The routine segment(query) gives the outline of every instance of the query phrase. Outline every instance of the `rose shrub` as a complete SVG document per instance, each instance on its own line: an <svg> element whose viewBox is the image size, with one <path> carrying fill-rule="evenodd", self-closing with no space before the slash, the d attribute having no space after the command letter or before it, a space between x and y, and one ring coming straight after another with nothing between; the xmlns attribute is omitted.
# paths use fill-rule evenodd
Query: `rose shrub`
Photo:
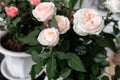
<svg viewBox="0 0 120 80"><path fill-rule="evenodd" d="M114 15L110 13L106 10L108 13L106 16L101 16L98 11L90 8L81 8L83 0L80 0L80 6L78 9L74 9L74 7L78 0L0 0L1 5L0 6L0 29L3 30L7 31L10 37L7 40L8 43L12 41L15 42L15 46L13 43L12 47L15 51L16 49L16 44L19 44L19 46L23 45L27 47L24 51L32 56L32 58L35 63L32 67L30 72L31 78L33 80L37 77L35 76L38 75L42 69L44 70L46 77L47 75L48 80L56 80L59 78L65 80L109 80L108 76L112 76L103 69L110 64L106 60L107 56L106 47L110 48L113 52L117 52L116 46L114 42L114 39L116 39L116 34L117 36L120 32L120 31L118 27L118 21L111 17ZM109 10L114 13L119 12L119 7L120 7L117 3L111 2L112 6L113 7L105 7ZM111 22L114 23L113 28L113 33L107 33L102 30ZM113 74L112 77L114 79L116 79L116 73L115 76ZM107 76L104 76L105 73ZM3 6L3 2L5 3ZM114 10L116 11L111 11Z"/></svg>

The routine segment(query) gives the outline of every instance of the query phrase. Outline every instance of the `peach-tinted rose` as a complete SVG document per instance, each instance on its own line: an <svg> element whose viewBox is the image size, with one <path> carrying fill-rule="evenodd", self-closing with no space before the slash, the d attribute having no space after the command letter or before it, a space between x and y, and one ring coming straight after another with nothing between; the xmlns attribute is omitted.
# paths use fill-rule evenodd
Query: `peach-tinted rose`
<svg viewBox="0 0 120 80"><path fill-rule="evenodd" d="M54 15L56 14L56 9L54 3L50 2L43 2L38 5L36 7L32 12L34 17L39 21L46 22L44 21L50 20L53 16Z"/></svg>
<svg viewBox="0 0 120 80"><path fill-rule="evenodd" d="M58 15L56 16L55 16L58 26L59 33L62 34L66 33L70 28L70 23L67 17Z"/></svg>
<svg viewBox="0 0 120 80"><path fill-rule="evenodd" d="M59 33L57 29L53 28L48 28L43 30L42 30L39 35L37 40L38 40L39 43L46 46L56 46L58 44L59 40Z"/></svg>
<svg viewBox="0 0 120 80"><path fill-rule="evenodd" d="M74 20L73 21L74 25L73 28L74 30L78 35L85 36L89 34L97 34L97 35L101 32L104 27L104 24L102 23L104 23L101 16L93 9L92 9L82 8L84 9L80 9L72 16L74 16Z"/></svg>
<svg viewBox="0 0 120 80"><path fill-rule="evenodd" d="M17 16L19 13L18 8L14 6L9 6L11 7L5 7L5 12L6 12L8 16L13 17Z"/></svg>
<svg viewBox="0 0 120 80"><path fill-rule="evenodd" d="M106 8L110 10L111 12L116 13L120 13L120 0L107 0L104 4Z"/></svg>
<svg viewBox="0 0 120 80"><path fill-rule="evenodd" d="M38 5L40 2L40 0L30 0L30 3L33 5Z"/></svg>

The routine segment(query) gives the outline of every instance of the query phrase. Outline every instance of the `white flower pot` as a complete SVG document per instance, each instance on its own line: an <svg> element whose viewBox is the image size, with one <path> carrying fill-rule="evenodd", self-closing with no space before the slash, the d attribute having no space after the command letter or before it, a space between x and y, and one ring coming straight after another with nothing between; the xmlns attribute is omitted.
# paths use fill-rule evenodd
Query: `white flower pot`
<svg viewBox="0 0 120 80"><path fill-rule="evenodd" d="M0 53L2 53L5 57L1 64L1 71L4 76L10 80L31 80L30 77L29 73L30 73L31 68L34 63L32 60L31 56L23 52L16 52L10 51L6 49L1 46L1 42L0 44ZM4 36L6 33L7 32L1 31L0 32L0 41L3 35Z"/></svg>

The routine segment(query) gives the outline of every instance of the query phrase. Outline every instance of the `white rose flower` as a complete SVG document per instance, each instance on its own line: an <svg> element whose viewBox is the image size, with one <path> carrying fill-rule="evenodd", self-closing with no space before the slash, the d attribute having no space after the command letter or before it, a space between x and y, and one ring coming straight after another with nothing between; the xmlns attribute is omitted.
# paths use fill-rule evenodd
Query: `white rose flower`
<svg viewBox="0 0 120 80"><path fill-rule="evenodd" d="M55 16L58 26L59 33L62 34L66 33L70 28L70 23L67 17L58 15L56 16Z"/></svg>
<svg viewBox="0 0 120 80"><path fill-rule="evenodd" d="M54 15L56 14L56 8L54 4L55 3L49 2L43 2L41 3L37 6L36 7L32 12L33 16L39 21L46 22L44 21L50 20L53 16Z"/></svg>
<svg viewBox="0 0 120 80"><path fill-rule="evenodd" d="M120 13L120 0L107 0L104 4L106 8L110 10L111 12L116 13Z"/></svg>
<svg viewBox="0 0 120 80"><path fill-rule="evenodd" d="M37 40L39 40L37 41L43 45L48 46L56 46L58 44L59 40L59 33L57 29L53 28L48 28L43 30L42 30L39 35Z"/></svg>
<svg viewBox="0 0 120 80"><path fill-rule="evenodd" d="M99 14L93 9L89 9L83 8L85 9L81 9L76 12L73 16L74 16L74 20L73 21L74 25L73 28L74 30L78 35L85 36L89 34L94 34L98 35L102 30L104 27L104 23L101 16L99 16Z"/></svg>

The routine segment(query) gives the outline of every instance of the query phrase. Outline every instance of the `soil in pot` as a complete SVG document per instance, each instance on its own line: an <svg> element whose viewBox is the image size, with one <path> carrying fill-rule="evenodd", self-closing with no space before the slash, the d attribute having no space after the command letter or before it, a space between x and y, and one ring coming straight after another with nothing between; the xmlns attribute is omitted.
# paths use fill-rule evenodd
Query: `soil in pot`
<svg viewBox="0 0 120 80"><path fill-rule="evenodd" d="M7 34L3 37L2 37L1 41L1 45L5 48L11 51L19 52L23 52L28 49L28 45L23 45L19 42L15 40L8 34Z"/></svg>

